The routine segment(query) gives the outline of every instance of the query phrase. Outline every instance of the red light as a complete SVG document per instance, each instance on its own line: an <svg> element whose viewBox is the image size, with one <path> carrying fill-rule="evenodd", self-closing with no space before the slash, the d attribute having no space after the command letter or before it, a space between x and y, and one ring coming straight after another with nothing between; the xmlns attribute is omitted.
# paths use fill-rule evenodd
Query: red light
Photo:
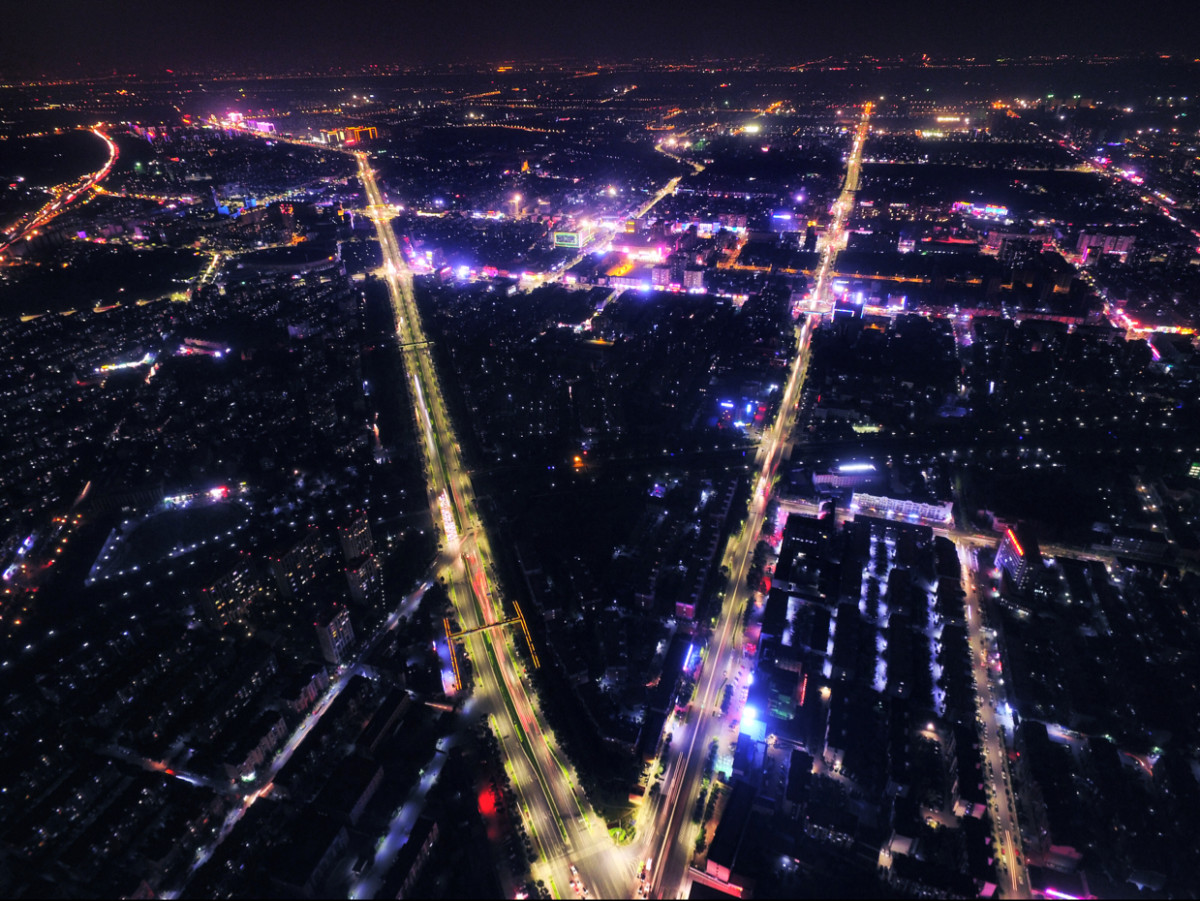
<svg viewBox="0 0 1200 901"><path fill-rule="evenodd" d="M496 805L495 796L489 787L480 792L478 800L479 811L483 815L489 817L494 816L496 811Z"/></svg>
<svg viewBox="0 0 1200 901"><path fill-rule="evenodd" d="M1025 556L1024 551L1017 539L1011 527L1006 533L1008 538L1011 542L1016 550L1019 556Z"/></svg>

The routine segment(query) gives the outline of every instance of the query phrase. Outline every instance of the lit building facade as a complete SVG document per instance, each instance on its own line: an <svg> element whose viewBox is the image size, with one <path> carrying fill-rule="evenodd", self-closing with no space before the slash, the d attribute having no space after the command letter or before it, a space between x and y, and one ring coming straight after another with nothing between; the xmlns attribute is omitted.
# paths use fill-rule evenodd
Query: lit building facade
<svg viewBox="0 0 1200 901"><path fill-rule="evenodd" d="M347 658L349 651L354 646L355 638L348 611L344 608L336 608L325 618L318 620L315 624L319 643L324 659L332 665L341 665Z"/></svg>
<svg viewBox="0 0 1200 901"><path fill-rule="evenodd" d="M1022 525L1007 529L998 549L996 557L997 567L1006 573L1019 590L1026 590L1034 574L1041 568L1041 555L1036 539L1028 528Z"/></svg>

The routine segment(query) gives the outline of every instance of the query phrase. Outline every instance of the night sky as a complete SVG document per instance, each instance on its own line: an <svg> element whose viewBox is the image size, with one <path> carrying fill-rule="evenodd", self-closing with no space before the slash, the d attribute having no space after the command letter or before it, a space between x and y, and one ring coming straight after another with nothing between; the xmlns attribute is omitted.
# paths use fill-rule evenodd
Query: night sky
<svg viewBox="0 0 1200 901"><path fill-rule="evenodd" d="M835 2L748 0L661 2L538 0L515 4L461 0L280 0L163 2L159 0L18 0L5 5L0 32L0 73L10 75L88 73L114 70L148 75L165 68L291 69L333 65L449 63L550 58L621 60L650 56L662 58L767 56L777 61L794 62L846 54L994 55L1165 52L1200 56L1200 3L1162 0L1066 2L987 2L972 4L934 0Z"/></svg>

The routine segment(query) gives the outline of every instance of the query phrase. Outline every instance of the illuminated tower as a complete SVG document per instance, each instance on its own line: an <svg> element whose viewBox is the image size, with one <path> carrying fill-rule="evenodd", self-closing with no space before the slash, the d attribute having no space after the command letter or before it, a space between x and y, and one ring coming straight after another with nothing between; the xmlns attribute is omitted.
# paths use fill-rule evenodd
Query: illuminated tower
<svg viewBox="0 0 1200 901"><path fill-rule="evenodd" d="M345 661L348 652L353 645L355 639L348 612L345 608L335 608L331 612L314 623L323 657L330 664L339 665Z"/></svg>
<svg viewBox="0 0 1200 901"><path fill-rule="evenodd" d="M1029 584L1032 577L1041 567L1041 555L1037 542L1030 529L1022 523L1013 528L1007 529L997 552L996 559L997 567L1004 571L1018 589L1023 591Z"/></svg>
<svg viewBox="0 0 1200 901"><path fill-rule="evenodd" d="M373 553L373 540L366 511L358 510L338 527L338 535L346 563Z"/></svg>
<svg viewBox="0 0 1200 901"><path fill-rule="evenodd" d="M349 563L345 569L350 595L354 601L364 604L375 604L381 601L383 597L382 573L378 557L371 555L366 555Z"/></svg>

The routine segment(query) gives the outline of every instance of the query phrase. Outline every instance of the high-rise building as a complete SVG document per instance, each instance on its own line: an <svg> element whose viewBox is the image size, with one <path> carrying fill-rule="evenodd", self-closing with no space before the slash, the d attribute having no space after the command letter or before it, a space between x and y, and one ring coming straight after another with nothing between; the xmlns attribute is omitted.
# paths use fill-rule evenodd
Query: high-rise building
<svg viewBox="0 0 1200 901"><path fill-rule="evenodd" d="M348 563L346 570L346 576L351 597L357 602L365 604L375 604L383 599L383 588L381 568L377 557L373 555L366 555Z"/></svg>
<svg viewBox="0 0 1200 901"><path fill-rule="evenodd" d="M688 262L688 254L676 251L668 257L669 271L669 278L671 283L683 286Z"/></svg>
<svg viewBox="0 0 1200 901"><path fill-rule="evenodd" d="M234 566L224 575L199 591L200 610L218 630L225 628L232 622L243 619L254 604L265 597L267 587L256 571L248 554L241 552Z"/></svg>
<svg viewBox="0 0 1200 901"><path fill-rule="evenodd" d="M1013 268L1022 268L1032 266L1043 251L1045 239L1038 235L1004 234L1000 238L997 256L1001 262Z"/></svg>
<svg viewBox="0 0 1200 901"><path fill-rule="evenodd" d="M302 592L305 587L316 580L320 572L320 565L327 552L320 541L319 530L311 526L297 542L269 558L271 571L275 577L281 594L287 598L293 598Z"/></svg>
<svg viewBox="0 0 1200 901"><path fill-rule="evenodd" d="M345 561L350 562L371 554L373 550L373 540L368 517L365 511L356 511L349 520L338 527L338 535Z"/></svg>
<svg viewBox="0 0 1200 901"><path fill-rule="evenodd" d="M1023 591L1029 584L1033 576L1042 568L1040 550L1036 539L1029 528L1021 523L1015 527L1007 529L996 554L996 566L1004 571L1018 589Z"/></svg>
<svg viewBox="0 0 1200 901"><path fill-rule="evenodd" d="M324 659L330 664L339 665L346 661L349 650L353 647L355 638L348 611L344 608L335 607L325 616L317 620L314 624Z"/></svg>

